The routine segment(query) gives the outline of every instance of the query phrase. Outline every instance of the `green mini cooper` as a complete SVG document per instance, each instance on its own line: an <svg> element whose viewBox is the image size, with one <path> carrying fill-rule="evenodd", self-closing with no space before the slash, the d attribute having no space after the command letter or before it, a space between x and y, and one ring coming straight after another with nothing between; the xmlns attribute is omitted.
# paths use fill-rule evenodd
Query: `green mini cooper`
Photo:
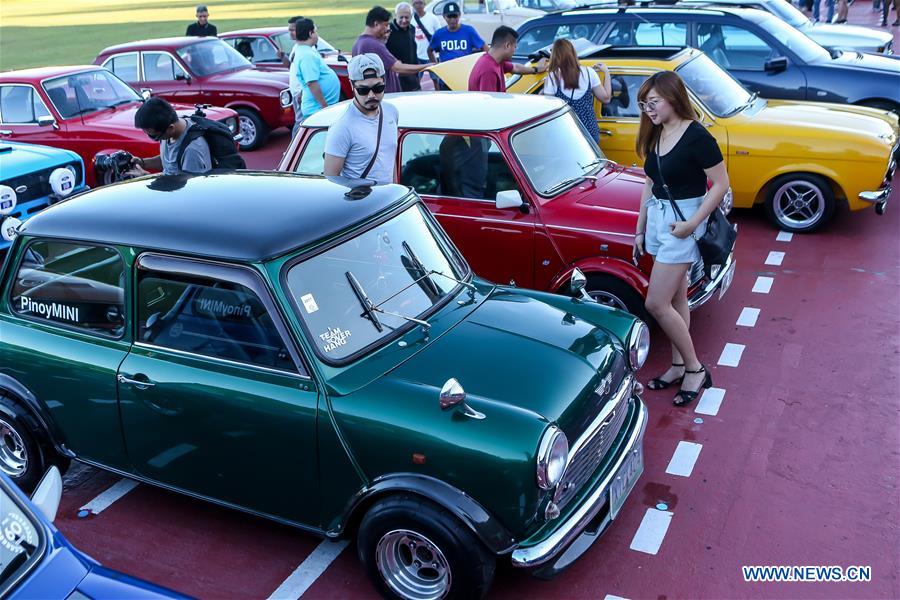
<svg viewBox="0 0 900 600"><path fill-rule="evenodd" d="M552 575L575 561L615 518L643 469L642 442L648 415L633 373L645 362L649 344L647 327L634 316L598 305L583 294L584 279L574 275L571 297L495 285L474 276L461 255L415 193L400 185L350 187L344 182L286 174L245 172L202 176L148 177L94 190L45 210L22 227L0 273L0 468L27 489L51 463L64 467L71 459L334 538L356 536L359 556L374 585L386 596L406 598L480 597L488 590L498 558L541 575Z"/></svg>

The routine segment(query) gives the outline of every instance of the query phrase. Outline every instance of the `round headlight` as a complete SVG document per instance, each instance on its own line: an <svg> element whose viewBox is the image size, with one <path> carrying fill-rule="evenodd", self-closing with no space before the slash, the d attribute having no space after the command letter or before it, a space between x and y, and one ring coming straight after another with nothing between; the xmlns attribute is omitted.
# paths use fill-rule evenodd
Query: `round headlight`
<svg viewBox="0 0 900 600"><path fill-rule="evenodd" d="M565 435L557 426L550 426L545 432L541 439L538 449L537 460L537 483L540 488L545 490L550 489L558 484L564 473L567 465L569 445Z"/></svg>
<svg viewBox="0 0 900 600"><path fill-rule="evenodd" d="M637 320L629 335L628 346L628 357L630 366L633 371L639 370L645 362L649 353L650 339L649 329L644 322Z"/></svg>
<svg viewBox="0 0 900 600"><path fill-rule="evenodd" d="M238 123L236 117L227 117L224 122L227 127L228 127L232 134L237 134Z"/></svg>
<svg viewBox="0 0 900 600"><path fill-rule="evenodd" d="M60 167L53 170L49 177L49 183L53 192L59 196L64 197L69 195L74 191L75 185L75 177L72 171L67 168Z"/></svg>
<svg viewBox="0 0 900 600"><path fill-rule="evenodd" d="M12 217L7 217L0 224L0 238L7 242L12 242L18 233L18 227L22 224L19 219Z"/></svg>
<svg viewBox="0 0 900 600"><path fill-rule="evenodd" d="M287 89L280 92L280 102L282 107L287 107L291 105L292 101L292 96L290 90Z"/></svg>
<svg viewBox="0 0 900 600"><path fill-rule="evenodd" d="M15 209L17 203L17 195L15 191L12 187L4 185L0 185L0 218L9 214Z"/></svg>

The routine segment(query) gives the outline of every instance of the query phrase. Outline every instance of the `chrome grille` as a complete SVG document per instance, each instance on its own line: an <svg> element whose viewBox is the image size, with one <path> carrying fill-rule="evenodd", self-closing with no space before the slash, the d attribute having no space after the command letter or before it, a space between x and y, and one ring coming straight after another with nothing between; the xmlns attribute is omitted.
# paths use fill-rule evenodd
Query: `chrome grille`
<svg viewBox="0 0 900 600"><path fill-rule="evenodd" d="M585 434L586 438L577 441L564 474L557 488L553 501L562 509L579 491L604 460L613 442L620 432L631 402L632 377L626 377L616 394L617 402L614 409Z"/></svg>

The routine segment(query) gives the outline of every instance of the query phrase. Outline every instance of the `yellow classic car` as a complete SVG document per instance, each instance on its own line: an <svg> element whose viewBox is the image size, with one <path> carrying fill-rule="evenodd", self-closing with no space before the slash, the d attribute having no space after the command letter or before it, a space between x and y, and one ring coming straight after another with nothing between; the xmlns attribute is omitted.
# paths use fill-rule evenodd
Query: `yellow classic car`
<svg viewBox="0 0 900 600"><path fill-rule="evenodd" d="M602 61L609 67L614 98L604 105L596 104L601 148L610 159L623 164L639 165L635 144L639 123L637 93L644 80L659 69L679 72L686 84L698 119L717 140L727 164L735 207L748 208L763 202L770 220L779 228L793 232L813 232L827 222L839 203L846 203L852 211L873 208L882 215L891 190L891 181L896 168L900 130L897 115L884 110L846 105L762 99L748 92L741 84L699 50L664 48L620 48L594 46L588 58L582 55L581 65L593 66ZM437 65L431 69L453 90L467 89L468 76L478 54ZM506 84L510 93L543 93L543 75L511 75Z"/></svg>

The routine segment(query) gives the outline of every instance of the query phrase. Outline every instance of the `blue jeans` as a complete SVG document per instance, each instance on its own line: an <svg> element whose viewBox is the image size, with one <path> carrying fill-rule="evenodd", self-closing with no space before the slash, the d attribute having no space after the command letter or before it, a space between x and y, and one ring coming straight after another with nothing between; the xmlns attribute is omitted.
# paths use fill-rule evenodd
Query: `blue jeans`
<svg viewBox="0 0 900 600"><path fill-rule="evenodd" d="M823 1L827 2L828 8L828 14L827 18L824 22L831 22L834 16L835 8L835 0L813 0L813 19L817 21L819 20L820 12L820 2Z"/></svg>

